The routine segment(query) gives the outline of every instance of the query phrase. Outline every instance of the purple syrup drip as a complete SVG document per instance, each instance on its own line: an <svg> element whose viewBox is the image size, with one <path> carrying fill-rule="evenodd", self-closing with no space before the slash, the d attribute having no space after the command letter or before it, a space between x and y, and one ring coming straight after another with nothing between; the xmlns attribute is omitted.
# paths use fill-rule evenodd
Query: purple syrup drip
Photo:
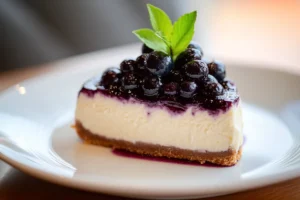
<svg viewBox="0 0 300 200"><path fill-rule="evenodd" d="M139 93L141 91L135 91L136 95L134 96L124 92L118 92L118 95L113 94L107 89L99 85L100 77L95 78L90 80L85 83L80 92L86 94L87 96L92 98L96 93L102 94L102 95L120 100L124 103L128 102L133 103L142 103L150 108L154 108L156 107L161 108L165 108L172 114L180 114L185 112L188 108L192 106L198 109L193 109L192 114L195 115L197 110L200 111L208 111L208 113L214 116L227 111L231 108L231 106L239 102L239 95L234 91L225 91L225 94L223 96L211 97L198 96L192 99L179 98L171 99L165 98L164 96L155 98L147 98L143 97L143 95Z"/></svg>
<svg viewBox="0 0 300 200"><path fill-rule="evenodd" d="M141 159L150 161L161 162L169 163L174 164L178 164L196 166L213 167L218 168L229 167L227 166L223 166L207 162L203 164L200 163L196 161L192 161L180 159L171 158L163 157L155 157L146 155L142 155L130 152L125 150L115 149L111 151L116 155L132 159Z"/></svg>

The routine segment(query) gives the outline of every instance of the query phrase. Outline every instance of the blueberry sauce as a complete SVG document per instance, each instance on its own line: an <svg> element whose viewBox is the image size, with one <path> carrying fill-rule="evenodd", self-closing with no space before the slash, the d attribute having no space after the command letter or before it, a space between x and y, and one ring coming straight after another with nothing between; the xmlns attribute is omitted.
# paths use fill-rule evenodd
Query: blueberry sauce
<svg viewBox="0 0 300 200"><path fill-rule="evenodd" d="M115 149L112 151L115 155L133 159L141 159L150 161L161 162L169 163L174 164L180 164L184 165L199 166L200 166L221 168L228 166L223 166L207 162L203 164L200 163L196 161L192 161L181 159L170 158L164 157L155 157L147 155L142 155L130 152L125 150Z"/></svg>
<svg viewBox="0 0 300 200"><path fill-rule="evenodd" d="M151 108L156 107L161 108L165 108L173 114L183 113L192 107L192 115L196 115L196 110L207 111L213 115L226 112L235 104L240 101L235 84L231 81L225 78L226 74L225 65L220 62L215 61L207 64L201 58L203 53L199 45L195 43L191 43L185 51L184 51L173 61L171 57L161 52L153 51L148 54L141 54L136 60L125 60L120 63L120 69L116 68L109 68L103 73L101 77L96 77L86 82L80 92L92 97L97 93L109 97L117 99L125 103L142 103ZM149 51L142 51L145 53ZM145 50L145 44L143 48Z"/></svg>
<svg viewBox="0 0 300 200"><path fill-rule="evenodd" d="M234 91L229 90L225 90L224 95L216 97L197 95L190 99L188 98L172 98L172 96L163 94L152 98L143 95L143 92L141 88L137 88L135 92L137 95L134 97L124 90L120 89L122 85L116 88L112 87L110 89L106 89L98 83L99 77L90 80L85 83L80 92L92 98L96 93L112 98L116 99L123 102L134 103L142 103L150 108L165 108L173 114L179 114L183 113L188 110L189 107L198 108L192 110L192 114L195 115L197 110L202 111L208 111L212 115L216 115L220 113L223 113L229 110L231 106L239 102L239 95ZM120 93L115 95L114 91L118 89L119 87Z"/></svg>

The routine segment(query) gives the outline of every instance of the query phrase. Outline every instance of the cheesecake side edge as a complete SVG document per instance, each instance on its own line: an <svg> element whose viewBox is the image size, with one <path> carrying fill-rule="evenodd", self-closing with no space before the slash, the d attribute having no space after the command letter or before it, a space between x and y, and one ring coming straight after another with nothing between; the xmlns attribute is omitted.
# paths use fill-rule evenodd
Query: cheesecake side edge
<svg viewBox="0 0 300 200"><path fill-rule="evenodd" d="M115 149L121 149L135 153L139 154L152 156L157 157L163 157L181 159L192 161L196 161L202 164L207 162L219 165L226 166L232 166L236 164L240 160L242 153L242 147L240 147L238 151L236 151L229 149L227 151L217 152L202 152L184 149L182 149L175 147L164 146L156 144L151 144L142 142L138 142L134 143L128 141L112 139L93 133L84 127L79 120L76 120L74 127L79 137L86 143L101 146L109 147Z"/></svg>

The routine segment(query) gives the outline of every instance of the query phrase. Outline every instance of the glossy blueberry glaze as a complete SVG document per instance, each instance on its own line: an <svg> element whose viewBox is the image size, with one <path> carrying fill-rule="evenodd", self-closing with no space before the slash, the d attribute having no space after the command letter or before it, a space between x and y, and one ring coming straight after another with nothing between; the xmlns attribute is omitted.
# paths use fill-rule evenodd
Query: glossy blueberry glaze
<svg viewBox="0 0 300 200"><path fill-rule="evenodd" d="M80 92L86 95L92 99L96 93L111 98L127 103L141 103L151 108L157 107L158 108L165 108L173 114L179 114L183 113L190 107L197 108L198 111L208 111L212 115L216 115L227 111L235 104L239 101L239 95L235 92L237 91L227 90L224 88L225 93L221 96L215 96L209 97L199 94L189 99L180 97L172 97L171 95L161 94L157 96L149 97L144 97L142 88L138 88L130 92L123 90L121 86L117 86L116 88L105 89L104 87L99 85L100 77L96 77L91 79L85 83ZM196 110L192 112L195 114Z"/></svg>

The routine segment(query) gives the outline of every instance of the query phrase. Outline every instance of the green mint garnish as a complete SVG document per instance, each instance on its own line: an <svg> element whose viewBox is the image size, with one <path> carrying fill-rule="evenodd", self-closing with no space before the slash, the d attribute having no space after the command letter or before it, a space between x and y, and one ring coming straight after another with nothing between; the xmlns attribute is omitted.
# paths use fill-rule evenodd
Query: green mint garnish
<svg viewBox="0 0 300 200"><path fill-rule="evenodd" d="M147 4L148 11L149 13L150 21L154 31L155 31L163 37L168 41L170 40L173 28L172 22L168 15L162 10L150 4Z"/></svg>
<svg viewBox="0 0 300 200"><path fill-rule="evenodd" d="M196 20L197 12L196 11L189 13L185 14L178 19L174 24L173 30L171 38L171 46L173 54L176 55L180 54L181 52L185 50L191 41L193 37L194 33L194 25Z"/></svg>
<svg viewBox="0 0 300 200"><path fill-rule="evenodd" d="M168 44L166 43L164 38L158 33L150 29L139 29L132 32L144 43L150 48L155 50L157 51L161 51L169 55L170 55L170 48Z"/></svg>
<svg viewBox="0 0 300 200"><path fill-rule="evenodd" d="M156 51L161 51L167 54L172 56L174 60L180 53L186 49L193 37L194 33L194 25L196 20L197 14L197 10L190 13L185 14L182 16L173 24L168 15L162 10L150 4L147 4L150 20L153 30L149 29L139 29L132 32L144 43L150 48Z"/></svg>

